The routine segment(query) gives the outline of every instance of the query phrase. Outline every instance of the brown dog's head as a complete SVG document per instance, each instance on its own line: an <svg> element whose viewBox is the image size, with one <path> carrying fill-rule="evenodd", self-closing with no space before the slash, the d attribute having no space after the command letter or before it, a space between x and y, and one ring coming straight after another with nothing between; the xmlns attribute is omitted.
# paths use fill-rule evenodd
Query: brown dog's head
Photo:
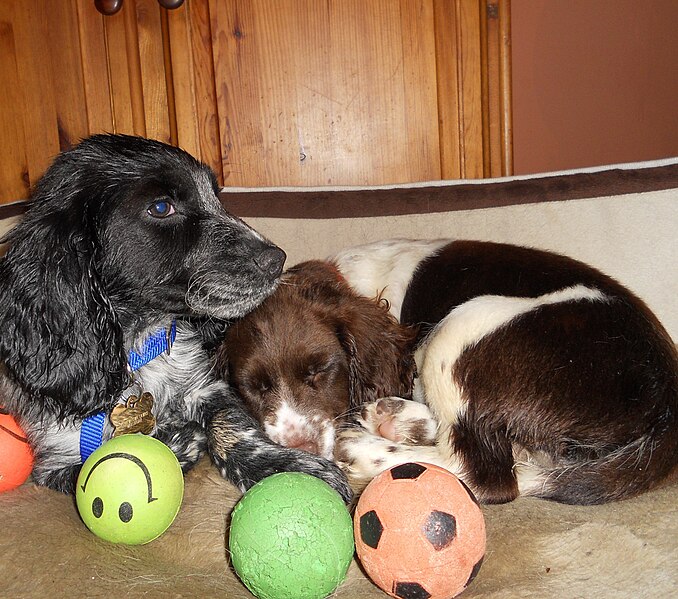
<svg viewBox="0 0 678 599"><path fill-rule="evenodd" d="M277 291L255 310L233 325L218 353L218 367L240 393L254 417L258 419L271 439L285 446L294 447L332 458L336 425L355 407L383 396L396 395L408 397L411 392L415 368L412 356L414 331L397 323L383 302L358 295L350 287L333 264L317 261L303 263L289 270Z"/></svg>

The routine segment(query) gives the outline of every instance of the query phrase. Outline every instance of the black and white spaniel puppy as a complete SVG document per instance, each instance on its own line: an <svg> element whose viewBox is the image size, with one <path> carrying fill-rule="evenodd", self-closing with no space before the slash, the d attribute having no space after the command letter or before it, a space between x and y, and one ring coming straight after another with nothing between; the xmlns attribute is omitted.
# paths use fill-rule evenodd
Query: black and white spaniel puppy
<svg viewBox="0 0 678 599"><path fill-rule="evenodd" d="M267 475L283 470L300 470L324 478L348 499L351 492L341 471L327 460L272 443L244 408L238 396L216 376L203 333L247 313L274 291L284 264L285 253L221 207L213 171L183 151L153 140L123 135L94 135L58 157L36 186L25 218L8 234L9 249L0 262L0 404L19 419L35 452L34 481L65 492L72 492L82 461L99 445L117 433L143 432L152 434L173 449L185 471L208 449L222 474L244 490Z"/></svg>
<svg viewBox="0 0 678 599"><path fill-rule="evenodd" d="M675 345L648 306L619 283L591 267L567 257L524 247L477 241L432 241L388 240L346 250L333 258L352 287L365 296L379 295L389 301L392 313L403 324L419 326L414 397L422 403L387 397L362 409L363 430L351 431L341 441L341 458L355 476L368 479L383 470L403 461L425 461L444 466L462 478L483 502L501 503L525 494L574 504L593 504L629 497L657 485L678 463L678 356Z"/></svg>

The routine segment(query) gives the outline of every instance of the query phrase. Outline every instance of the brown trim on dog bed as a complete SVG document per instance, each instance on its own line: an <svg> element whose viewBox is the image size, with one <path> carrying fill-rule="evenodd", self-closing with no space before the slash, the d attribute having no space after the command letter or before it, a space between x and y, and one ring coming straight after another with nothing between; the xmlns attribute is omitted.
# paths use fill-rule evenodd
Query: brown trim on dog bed
<svg viewBox="0 0 678 599"><path fill-rule="evenodd" d="M298 218L314 219L421 214L535 203L611 196L678 188L678 163L653 167L626 169L618 168L587 173L575 173L516 180L490 181L479 180L475 183L455 183L441 185L405 186L375 189L357 187L343 190L325 190L321 188L289 190L221 192L220 198L229 211L242 217ZM0 220L24 214L29 201L21 201L0 206Z"/></svg>
<svg viewBox="0 0 678 599"><path fill-rule="evenodd" d="M27 207L29 202L25 200L9 204L0 205L0 220L15 217L23 214Z"/></svg>
<svg viewBox="0 0 678 599"><path fill-rule="evenodd" d="M383 189L357 188L338 190L309 189L223 192L219 196L229 211L243 217L299 218L312 219L364 217L435 213L533 203L603 197L678 188L678 163L654 167L631 169L618 168L588 173L576 173L532 178L528 179L429 186L397 187Z"/></svg>

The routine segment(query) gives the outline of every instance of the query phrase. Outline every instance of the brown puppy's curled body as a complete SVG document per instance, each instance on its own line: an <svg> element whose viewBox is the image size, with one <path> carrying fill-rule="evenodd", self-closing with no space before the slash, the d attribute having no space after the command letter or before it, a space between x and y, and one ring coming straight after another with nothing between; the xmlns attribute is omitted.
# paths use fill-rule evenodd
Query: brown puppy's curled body
<svg viewBox="0 0 678 599"><path fill-rule="evenodd" d="M451 469L485 502L506 502L522 493L569 503L590 504L625 498L647 490L663 479L678 464L678 355L674 344L649 308L621 284L586 264L554 253L505 244L473 241L421 241L399 239L374 243L344 251L334 259L347 280L364 295L382 294L401 323L419 326L420 334L416 357L418 372L414 396L429 407L439 424L434 447L414 446L406 440L414 420L421 418L422 403L392 400L364 408L363 423L368 431L345 439L342 446L353 473L368 478L395 463L414 460L429 461ZM397 444L374 433L392 430Z"/></svg>
<svg viewBox="0 0 678 599"><path fill-rule="evenodd" d="M328 263L306 262L289 272L277 292L231 329L223 349L229 360L230 379L273 440L329 457L334 455L355 479L366 481L388 467L408 461L425 461L446 467L463 479L483 503L509 502L521 494L577 504L594 504L629 497L655 486L678 464L678 354L670 338L647 306L622 285L588 265L550 252L490 242L398 239L347 249ZM351 409L357 407L362 428L342 430L335 448L336 423ZM414 368L410 355L416 333L414 401L391 396L409 396Z"/></svg>

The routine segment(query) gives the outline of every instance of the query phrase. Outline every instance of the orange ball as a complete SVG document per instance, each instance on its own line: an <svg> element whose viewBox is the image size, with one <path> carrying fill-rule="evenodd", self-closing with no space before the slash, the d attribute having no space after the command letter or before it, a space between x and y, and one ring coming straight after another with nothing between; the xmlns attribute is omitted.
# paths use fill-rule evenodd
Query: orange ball
<svg viewBox="0 0 678 599"><path fill-rule="evenodd" d="M372 581L391 596L405 599L425 597L432 599L451 598L462 592L478 573L485 554L486 536L483 514L473 494L458 478L443 468L423 463L406 463L383 472L369 483L359 499L354 516L354 526L357 555Z"/></svg>
<svg viewBox="0 0 678 599"><path fill-rule="evenodd" d="M8 491L17 487L24 483L32 471L34 459L32 452L25 434L14 418L8 414L0 413L0 492Z"/></svg>

